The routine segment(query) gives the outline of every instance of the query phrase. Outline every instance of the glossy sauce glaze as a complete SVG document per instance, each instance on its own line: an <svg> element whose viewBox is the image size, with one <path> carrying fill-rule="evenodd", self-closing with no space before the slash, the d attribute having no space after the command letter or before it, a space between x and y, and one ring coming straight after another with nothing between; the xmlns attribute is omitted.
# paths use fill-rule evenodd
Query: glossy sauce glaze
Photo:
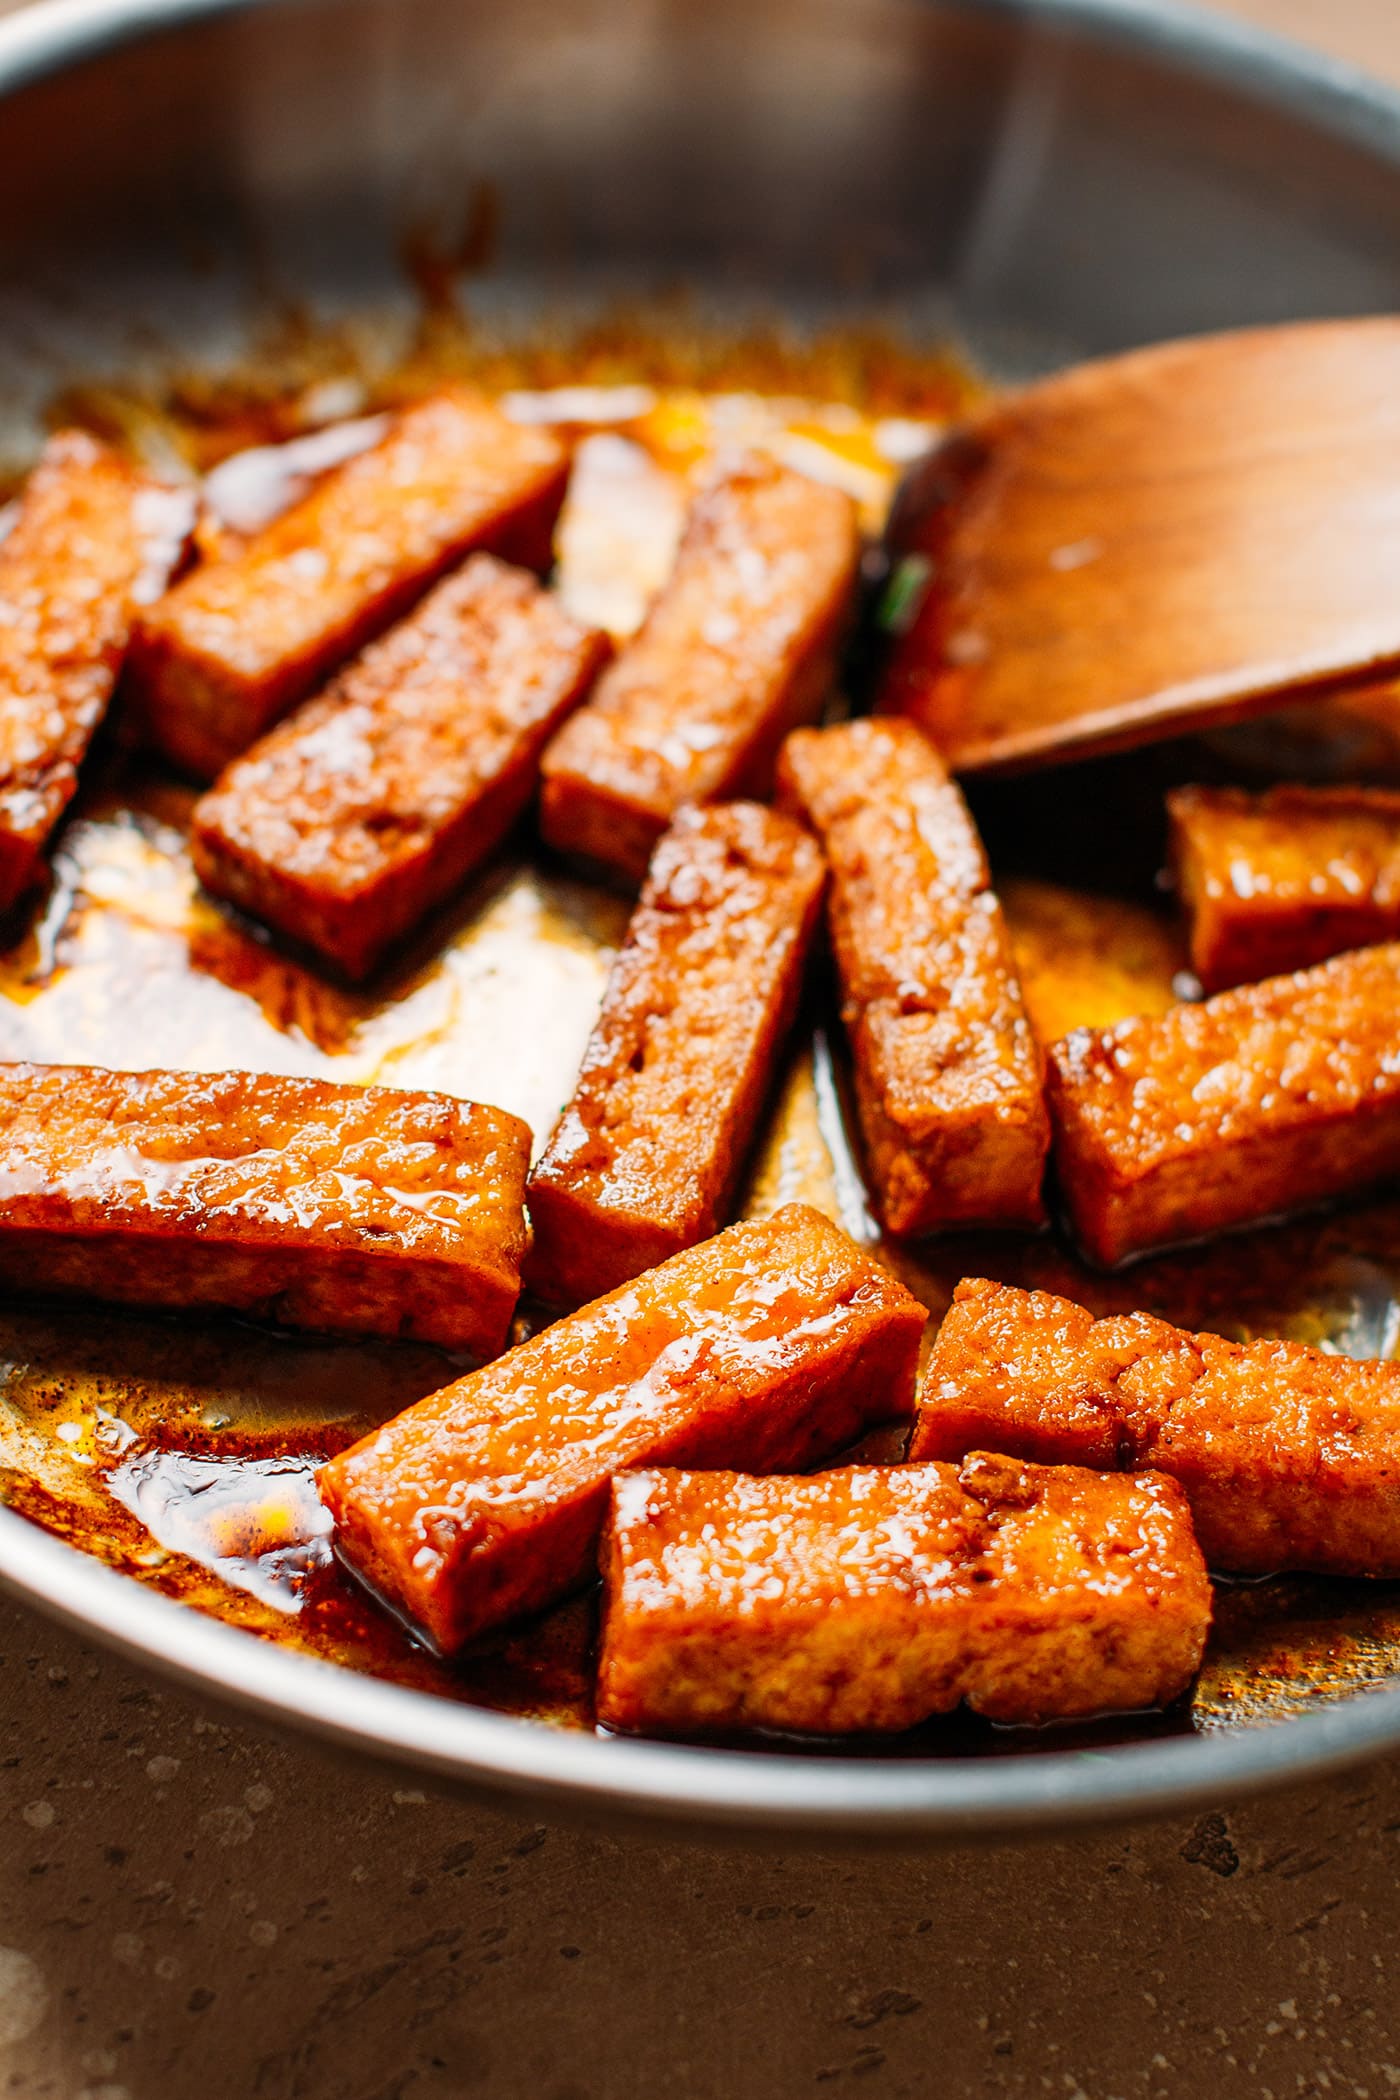
<svg viewBox="0 0 1400 2100"><path fill-rule="evenodd" d="M1193 968L1207 991L1310 966L1344 950L1400 937L1400 796L1383 788L1300 787L1295 784L1252 796L1231 789L1182 789L1169 798L1173 875L1189 921Z"/></svg>
<svg viewBox="0 0 1400 2100"><path fill-rule="evenodd" d="M17 1063L0 1067L0 1276L6 1287L143 1305L228 1309L311 1331L406 1336L491 1354L503 1346L516 1307L526 1235L520 1210L532 1132L519 1118L454 1098L242 1072L196 1074Z"/></svg>
<svg viewBox="0 0 1400 2100"><path fill-rule="evenodd" d="M726 1221L760 1110L783 1057L820 911L826 872L816 843L790 819L759 804L738 802L681 812L653 857L574 1090L530 1181L528 1196L533 1237L530 1278L539 1295L564 1307L587 1302L717 1230Z"/></svg>
<svg viewBox="0 0 1400 2100"><path fill-rule="evenodd" d="M1169 1706L1191 1683L1202 1659L1211 1613L1211 1587L1183 1492L1162 1477L1116 1475L968 1451L957 1465L858 1466L801 1477L756 1478L726 1472L638 1471L615 1478L601 1556L605 1599L598 1676L599 1715L625 1732L708 1730L727 1723L817 1734L896 1733L962 1705L1007 1724Z"/></svg>
<svg viewBox="0 0 1400 2100"><path fill-rule="evenodd" d="M1312 968L1096 1031L1076 1031L1050 1049L1047 1071L1048 1098L1076 1231L1086 1249L1101 1265L1383 1184L1400 1170L1400 1083L1393 1018L1400 981L1400 942L1342 954Z"/></svg>
<svg viewBox="0 0 1400 2100"><path fill-rule="evenodd" d="M185 843L193 792L110 740L59 838L52 883L0 955L0 1056L138 1068L249 1069L446 1091L522 1115L541 1146L574 1082L628 907L520 840L431 920L390 970L354 992L320 978L200 892ZM328 1557L314 1467L467 1366L423 1345L333 1342L277 1335L243 1322L0 1304L0 1497L138 1580L280 1644L441 1694L567 1726L592 1726L594 1600L589 1594L476 1643L448 1667L417 1646ZM721 443L759 444L854 495L867 530L877 528L899 468L974 390L954 366L857 333L795 347L615 321L574 342L506 351L433 327L407 364L368 380L343 342L300 337L252 374L183 376L159 397L92 389L62 409L139 451L155 434L198 468L370 413L460 374L505 396L508 410L584 440L588 471L576 475L560 526L560 591L574 615L627 635L664 574L688 487ZM997 877L1030 1018L1045 1039L1169 1006L1185 957L1176 922L1152 882L1163 857L1163 787L1230 775L1220 754L1168 745L1136 757L978 789L972 800ZM938 1314L965 1273L1057 1290L1100 1313L1146 1307L1186 1326L1289 1336L1353 1355L1389 1355L1400 1339L1400 1202L1385 1199L1150 1260L1121 1277L1089 1273L1057 1235L976 1234L881 1250L899 1277ZM1218 1589L1212 1642L1191 1702L1168 1715L1046 1732L1004 1731L956 1714L877 1747L880 1756L992 1754L1268 1719L1400 1671L1400 1587L1291 1577ZM847 1074L829 999L819 988L805 1014L746 1177L743 1215L807 1200L877 1246L846 1129ZM241 469L245 505L290 469L281 456ZM863 1438L858 1455L880 1463L902 1455L899 1427Z"/></svg>
<svg viewBox="0 0 1400 2100"><path fill-rule="evenodd" d="M590 1578L597 1566L597 1541L613 1474L641 1464L735 1465L761 1472L804 1469L883 1419L900 1417L911 1407L924 1319L921 1302L811 1206L787 1205L767 1218L736 1223L563 1318L510 1352L406 1412L326 1467L319 1484L337 1519L338 1544L347 1561L444 1651L454 1652L478 1633L540 1609Z"/></svg>

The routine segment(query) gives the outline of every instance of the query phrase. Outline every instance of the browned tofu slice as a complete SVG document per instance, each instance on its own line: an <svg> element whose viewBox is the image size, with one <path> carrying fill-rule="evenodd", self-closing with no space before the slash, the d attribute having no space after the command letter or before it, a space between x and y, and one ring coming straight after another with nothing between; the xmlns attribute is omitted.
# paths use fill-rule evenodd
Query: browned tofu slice
<svg viewBox="0 0 1400 2100"><path fill-rule="evenodd" d="M82 430L64 430L48 440L0 543L0 911L6 910L40 873L43 848L75 792L79 767L110 703L138 608L163 592L194 523L192 496L148 478Z"/></svg>
<svg viewBox="0 0 1400 2100"><path fill-rule="evenodd" d="M881 718L798 732L787 741L779 767L779 797L814 826L830 865L829 917L853 1059L856 1102L873 1200L881 1222L893 1233L912 1235L958 1225L1035 1225L1044 1219L1041 1189L1051 1130L1043 1094L1043 1061L1023 1005L1004 919L970 812L932 747L911 723Z"/></svg>
<svg viewBox="0 0 1400 2100"><path fill-rule="evenodd" d="M524 1242L523 1191L530 1144L528 1125L501 1111L448 1097L243 1073L115 1072L91 1067L0 1065L0 1286L152 1306L229 1308L295 1327L414 1338L489 1356L503 1348L518 1293Z"/></svg>
<svg viewBox="0 0 1400 2100"><path fill-rule="evenodd" d="M1048 1051L1048 1088L1061 1186L1077 1235L1092 1259L1108 1267L1136 1252L1201 1237L1377 1183L1400 1170L1400 943L1344 954L1318 967L1099 1031L1077 1030Z"/></svg>
<svg viewBox="0 0 1400 2100"><path fill-rule="evenodd" d="M489 402L464 391L448 390L416 403L397 416L384 440L327 475L304 499L227 555L199 565L143 618L134 640L133 667L148 734L164 755L197 778L210 779L321 682L329 672L405 612L432 582L470 551L483 549L532 569L548 566L552 530L567 479L567 453L557 438L542 428L514 424Z"/></svg>
<svg viewBox="0 0 1400 2100"><path fill-rule="evenodd" d="M1349 1360L1284 1341L1262 1340L1240 1345L1211 1334L1190 1334L1144 1312L1096 1320L1085 1308L1051 1295L971 1279L960 1284L929 1358L910 1458L948 1460L989 1444L1029 1461L1113 1468L1149 1467L1177 1479L1187 1496L1202 1549L1213 1568L1256 1575L1294 1568L1343 1575L1400 1576L1400 1364Z"/></svg>
<svg viewBox="0 0 1400 2100"><path fill-rule="evenodd" d="M805 954L819 914L824 875L821 853L808 835L787 818L753 803L684 810L661 840L611 976L574 1095L530 1180L528 1198L534 1237L530 1273L531 1286L556 1303L573 1304L598 1296L716 1231L730 1202L800 990Z"/></svg>
<svg viewBox="0 0 1400 2100"><path fill-rule="evenodd" d="M1229 788L1186 787L1168 795L1172 862L1178 893L1189 919L1191 967L1207 992L1308 967L1340 952L1400 938L1400 792L1360 787L1315 788L1284 786L1256 795Z"/></svg>
<svg viewBox="0 0 1400 2100"><path fill-rule="evenodd" d="M191 852L204 886L316 951L351 979L368 975L389 949L493 851L530 798L547 738L585 694L609 648L603 636L578 627L528 573L479 554L434 589L414 613L364 650L333 682L231 764L194 809Z"/></svg>
<svg viewBox="0 0 1400 2100"><path fill-rule="evenodd" d="M1157 1474L1119 1477L977 1453L961 1464L842 1468L806 1477L757 1479L729 1472L640 1471L616 1479L602 1550L606 1599L598 1680L598 1719L617 1730L686 1733L752 1727L827 1734L901 1731L963 1703L997 1721L1029 1723L1164 1706L1185 1690L1199 1667L1211 1618L1211 1588L1180 1489Z"/></svg>
<svg viewBox="0 0 1400 2100"><path fill-rule="evenodd" d="M639 881L657 840L683 804L767 794L777 751L788 730L815 717L832 683L836 654L851 612L860 548L854 505L846 494L752 455L713 479L692 506L673 573L636 636L603 676L587 706L568 722L545 754L541 806L542 834L555 846Z"/></svg>
<svg viewBox="0 0 1400 2100"><path fill-rule="evenodd" d="M844 1447L865 1425L909 1411L924 1308L820 1213L791 1205L761 1223L738 1224L548 1328L486 1368L413 1406L321 1470L320 1490L336 1518L338 1549L367 1580L445 1652L492 1626L548 1604L592 1573L612 1475L648 1464L740 1465L753 1472L800 1466Z"/></svg>

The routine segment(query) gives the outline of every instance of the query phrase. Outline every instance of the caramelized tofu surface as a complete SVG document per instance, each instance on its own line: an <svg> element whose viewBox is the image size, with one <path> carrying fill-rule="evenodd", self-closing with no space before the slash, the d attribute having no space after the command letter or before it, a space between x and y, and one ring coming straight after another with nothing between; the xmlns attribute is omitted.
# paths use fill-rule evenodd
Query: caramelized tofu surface
<svg viewBox="0 0 1400 2100"><path fill-rule="evenodd" d="M553 845L638 881L659 838L682 804L767 793L778 748L789 729L816 716L833 680L836 654L851 612L860 548L854 505L845 494L757 456L749 456L708 485L691 509L673 572L637 635L603 676L587 706L568 722L545 754L541 810L543 836Z"/></svg>
<svg viewBox="0 0 1400 2100"><path fill-rule="evenodd" d="M567 452L551 432L513 423L488 401L451 389L417 402L397 416L384 440L327 475L304 499L235 550L196 568L143 617L134 640L133 664L148 735L168 759L197 778L210 779L321 682L326 675L403 613L438 577L470 551L482 549L536 569L548 566L552 530L567 479Z"/></svg>
<svg viewBox="0 0 1400 2100"><path fill-rule="evenodd" d="M139 607L162 593L194 523L189 493L148 479L83 430L64 430L49 440L23 491L13 524L0 541L0 911L7 909L37 876L43 847L75 792L80 764L108 708Z"/></svg>
<svg viewBox="0 0 1400 2100"><path fill-rule="evenodd" d="M1107 1267L1145 1249L1194 1239L1377 1183L1400 1169L1400 943L1345 954L1317 967L1100 1031L1077 1030L1048 1051L1048 1089L1061 1185L1079 1240L1092 1259Z"/></svg>
<svg viewBox="0 0 1400 2100"><path fill-rule="evenodd" d="M479 554L434 589L414 613L365 650L328 686L234 762L195 808L191 850L205 887L315 950L351 979L367 976L389 948L493 851L530 799L544 743L583 696L609 650L604 637L577 626L528 573Z"/></svg>
<svg viewBox="0 0 1400 2100"><path fill-rule="evenodd" d="M606 1600L598 1683L598 1719L617 1730L676 1732L762 1727L820 1734L900 1731L963 1703L999 1722L1036 1722L1166 1705L1186 1688L1200 1664L1211 1617L1211 1589L1183 1495L1173 1482L1151 1473L1125 1478L974 1453L959 1466L848 1467L801 1478L653 1470L616 1479L602 1550Z"/></svg>
<svg viewBox="0 0 1400 2100"><path fill-rule="evenodd" d="M1228 788L1183 787L1168 796L1172 864L1180 900L1189 918L1191 967L1207 992L1307 967L1344 951L1400 937L1400 792L1358 787L1314 788L1286 786L1255 795Z"/></svg>
<svg viewBox="0 0 1400 2100"><path fill-rule="evenodd" d="M909 1411L924 1310L909 1293L817 1211L791 1205L764 1222L738 1224L548 1328L486 1368L421 1401L321 1469L320 1489L336 1520L338 1550L444 1652L494 1625L549 1604L591 1574L613 1474L658 1463L742 1466L753 1472L800 1466L844 1447L867 1424Z"/></svg>
<svg viewBox="0 0 1400 2100"><path fill-rule="evenodd" d="M1149 1467L1173 1477L1184 1488L1207 1563L1223 1571L1262 1575L1284 1569L1400 1577L1400 1364L1341 1358L1285 1341L1231 1342L1211 1334L1190 1334L1144 1312L1096 1320L1085 1308L1051 1295L970 1279L959 1286L929 1358L910 1459L952 1459L989 1443L1028 1461L1113 1468Z"/></svg>
<svg viewBox="0 0 1400 2100"><path fill-rule="evenodd" d="M874 1206L888 1231L909 1236L955 1225L1035 1225L1044 1218L1041 1189L1051 1130L1043 1095L1043 1061L1023 1005L1001 907L993 891L983 849L964 799L926 739L910 723L880 718L795 733L779 761L779 796L813 825L830 863L829 917L853 1059L856 1100Z"/></svg>
<svg viewBox="0 0 1400 2100"><path fill-rule="evenodd" d="M534 1238L529 1279L543 1296L568 1305L601 1295L716 1231L735 1189L762 1101L798 999L806 951L819 913L824 877L821 853L808 835L789 819L751 802L682 811L660 842L611 976L572 1100L531 1178L528 1195Z"/></svg>
<svg viewBox="0 0 1400 2100"><path fill-rule="evenodd" d="M90 1067L0 1065L0 1285L151 1306L230 1308L294 1327L414 1338L491 1356L503 1347L519 1289L529 1129L513 1115L447 1097L241 1073L114 1072Z"/></svg>

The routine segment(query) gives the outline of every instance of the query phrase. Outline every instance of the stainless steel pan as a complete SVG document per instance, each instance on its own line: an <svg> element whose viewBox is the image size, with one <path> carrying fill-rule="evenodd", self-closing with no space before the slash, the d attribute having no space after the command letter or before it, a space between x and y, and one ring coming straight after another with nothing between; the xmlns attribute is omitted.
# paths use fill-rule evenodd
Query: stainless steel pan
<svg viewBox="0 0 1400 2100"><path fill-rule="evenodd" d="M0 24L0 454L24 455L39 408L66 379L132 371L173 342L192 365L237 354L279 294L335 316L405 305L398 244L406 226L450 218L483 182L499 201L499 249L470 294L478 313L553 311L683 282L721 314L781 307L805 319L892 311L922 329L952 328L996 371L1017 372L1183 330L1400 306L1400 103L1340 67L1151 0L590 0L50 0ZM1114 1748L973 1759L806 1758L597 1740L430 1697L273 1648L137 1586L0 1508L0 1582L99 1639L216 1694L371 1754L558 1803L752 1826L907 1835L1037 1827L1179 1806L1337 1768L1400 1745L1400 1688L1345 1697L1284 1721Z"/></svg>

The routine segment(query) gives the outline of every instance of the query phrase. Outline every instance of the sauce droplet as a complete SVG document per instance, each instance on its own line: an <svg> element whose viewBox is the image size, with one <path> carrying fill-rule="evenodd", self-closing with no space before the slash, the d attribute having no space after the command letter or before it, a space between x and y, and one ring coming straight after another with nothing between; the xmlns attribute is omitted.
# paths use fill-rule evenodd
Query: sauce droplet
<svg viewBox="0 0 1400 2100"><path fill-rule="evenodd" d="M215 1456L159 1449L145 1452L125 1462L109 1478L110 1491L165 1548L191 1557L229 1584L290 1615L301 1611L308 1577L330 1562L333 1521L317 1492L314 1475L320 1459L302 1455L266 1457Z"/></svg>

